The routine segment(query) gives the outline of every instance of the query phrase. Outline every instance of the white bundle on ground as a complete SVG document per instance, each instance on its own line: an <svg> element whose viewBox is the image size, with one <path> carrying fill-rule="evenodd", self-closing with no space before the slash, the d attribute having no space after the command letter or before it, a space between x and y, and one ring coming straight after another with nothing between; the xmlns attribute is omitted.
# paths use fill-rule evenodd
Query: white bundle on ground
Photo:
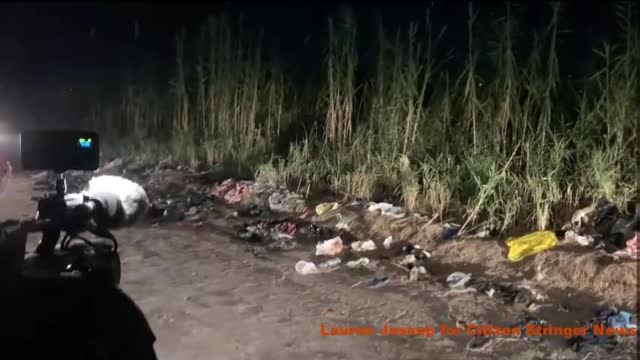
<svg viewBox="0 0 640 360"><path fill-rule="evenodd" d="M103 175L91 179L88 184L87 189L83 191L83 195L100 200L106 208L110 223L110 227L113 227L132 224L142 219L147 213L150 207L150 202L144 189L138 184L125 178L118 176Z"/></svg>

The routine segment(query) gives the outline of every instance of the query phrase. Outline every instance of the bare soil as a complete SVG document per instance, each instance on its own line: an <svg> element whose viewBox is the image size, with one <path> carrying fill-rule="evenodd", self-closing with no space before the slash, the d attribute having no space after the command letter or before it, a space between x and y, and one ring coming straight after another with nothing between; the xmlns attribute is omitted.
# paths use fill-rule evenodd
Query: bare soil
<svg viewBox="0 0 640 360"><path fill-rule="evenodd" d="M543 338L541 342L523 340L499 342L486 353L468 352L465 347L471 339L469 335L420 337L400 336L321 336L321 326L373 326L378 330L386 323L392 326L455 326L457 320L507 326L522 319L522 307L501 305L490 297L474 293L451 294L439 276L415 283L406 284L392 278L391 284L380 289L352 288L353 284L372 275L369 271L341 269L327 274L303 276L295 273L294 264L301 259L309 259L314 245L310 244L298 250L270 254L260 258L247 251L247 244L233 238L235 219L228 208L221 206L205 225L178 224L157 226L142 226L118 231L123 268L122 287L142 308L158 338L156 348L160 359L250 359L254 360L287 359L541 359L579 359L560 337ZM459 252L460 264L441 263L433 269L444 275L451 271L482 271L493 262L508 271L502 264L503 255L493 244L480 251L481 246L451 243L436 247L433 258L444 257L445 252ZM31 183L27 176L17 176L0 200L0 218L32 217L36 204L30 201ZM592 279L572 274L568 264L556 264L556 269L548 269L549 277L560 277L577 288L607 288L605 281L616 280L612 270L594 271ZM587 316L589 304L567 313L554 311L541 312L554 326L575 325ZM594 348L595 358L634 358L626 351L636 346L627 344L616 349L616 355L602 355ZM622 293L627 294L628 279L617 279ZM578 301L592 304L596 300L578 294ZM551 264L555 261L536 258L535 265ZM30 249L38 241L35 237L30 240ZM576 280L585 280L592 284L576 284ZM621 304L629 301L624 294L620 299Z"/></svg>

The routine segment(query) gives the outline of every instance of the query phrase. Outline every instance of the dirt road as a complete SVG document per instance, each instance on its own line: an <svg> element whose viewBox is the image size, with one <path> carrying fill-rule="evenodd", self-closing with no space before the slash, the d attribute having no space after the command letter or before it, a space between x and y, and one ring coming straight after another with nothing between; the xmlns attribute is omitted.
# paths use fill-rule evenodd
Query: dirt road
<svg viewBox="0 0 640 360"><path fill-rule="evenodd" d="M378 332L386 322L392 326L455 326L455 319L474 319L481 323L511 323L521 317L521 309L499 305L489 298L472 294L448 294L446 288L438 282L424 281L410 285L393 283L381 289L351 288L355 282L370 277L371 273L342 269L328 274L305 276L295 274L294 265L298 259L307 259L310 249L273 254L263 258L253 256L241 242L232 238L232 221L225 218L226 212L221 208L219 215L208 224L198 227L190 225L143 226L117 232L120 243L123 271L122 287L143 309L158 339L156 347L160 359L221 360L249 359L256 360L283 359L444 359L505 358L522 359L577 358L560 337L541 342L521 340L500 343L484 353L468 353L465 348L471 337L467 335L421 337L399 336L321 336L321 324L329 329L333 326L373 326ZM30 201L31 181L24 176L16 178L1 200L0 218L12 218L31 215L36 205Z"/></svg>

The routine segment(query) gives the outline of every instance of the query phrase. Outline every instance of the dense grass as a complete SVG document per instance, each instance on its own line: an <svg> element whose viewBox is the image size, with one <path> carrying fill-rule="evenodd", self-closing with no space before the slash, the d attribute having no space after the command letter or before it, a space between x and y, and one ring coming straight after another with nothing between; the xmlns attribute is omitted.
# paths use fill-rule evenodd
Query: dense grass
<svg viewBox="0 0 640 360"><path fill-rule="evenodd" d="M176 36L177 54L175 76L168 91L162 86L128 87L120 107L105 107L96 111L91 121L101 124L112 136L129 141L138 152L152 156L173 156L189 162L223 162L237 166L239 171L255 171L256 177L307 187L326 184L334 190L365 198L388 195L412 209L436 215L444 221L451 216L465 218L465 226L488 220L501 229L524 223L540 229L552 226L563 209L576 207L593 198L604 197L623 207L637 196L635 150L640 46L637 24L632 23L632 4L618 4L618 18L625 39L594 50L602 69L583 81L567 81L559 72L557 48L559 8L555 5L548 24L528 53L516 56L514 19L508 15L495 25L500 37L491 48L475 43L475 11L469 6L468 47L464 72L447 73L432 53L442 33L427 21L421 25L410 24L392 37L381 25L378 34L378 53L375 77L363 80L358 78L357 25L347 13L328 21L328 44L324 83L311 88L293 84L286 71L261 48L261 34L244 33L242 26L223 17L212 17L197 36L197 55L185 55L185 32ZM284 155L277 150L291 138L289 130L309 115L319 119L303 138L291 143ZM477 63L484 57L492 59L493 74L480 76Z"/></svg>

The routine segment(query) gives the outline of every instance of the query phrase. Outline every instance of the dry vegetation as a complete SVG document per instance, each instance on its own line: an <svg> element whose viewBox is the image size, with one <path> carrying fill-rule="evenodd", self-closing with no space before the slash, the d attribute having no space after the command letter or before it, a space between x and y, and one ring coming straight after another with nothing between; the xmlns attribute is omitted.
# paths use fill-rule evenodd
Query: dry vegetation
<svg viewBox="0 0 640 360"><path fill-rule="evenodd" d="M174 77L167 92L166 86L128 86L120 108L105 106L92 117L112 136L129 141L137 152L149 156L173 156L192 162L225 162L242 171L255 171L255 176L300 186L328 185L334 190L369 199L383 192L412 209L441 216L462 215L469 224L490 220L502 229L522 222L539 229L551 226L563 208L573 208L594 197L605 197L624 207L635 198L637 174L635 152L640 46L637 23L632 23L633 3L617 4L618 22L625 36L620 42L593 49L602 69L583 81L562 81L556 53L561 9L553 5L552 16L526 56L516 56L516 23L511 15L497 22L495 32L501 37L489 48L475 39L476 12L469 6L466 66L462 74L444 71L440 60L434 58L432 51L442 36L441 29L433 29L428 18L421 24L410 24L392 37L381 25L378 34L377 72L373 78L358 81L357 26L348 12L328 21L328 48L324 82L311 91L293 83L286 72L262 46L261 34L245 32L241 25L222 16L212 17L199 34L192 34L198 50L195 56L185 51L186 32L176 35L177 56ZM286 154L276 150L290 128L307 113L315 113L319 120L304 138L291 143ZM480 76L476 65L481 57L491 57L495 74Z"/></svg>

